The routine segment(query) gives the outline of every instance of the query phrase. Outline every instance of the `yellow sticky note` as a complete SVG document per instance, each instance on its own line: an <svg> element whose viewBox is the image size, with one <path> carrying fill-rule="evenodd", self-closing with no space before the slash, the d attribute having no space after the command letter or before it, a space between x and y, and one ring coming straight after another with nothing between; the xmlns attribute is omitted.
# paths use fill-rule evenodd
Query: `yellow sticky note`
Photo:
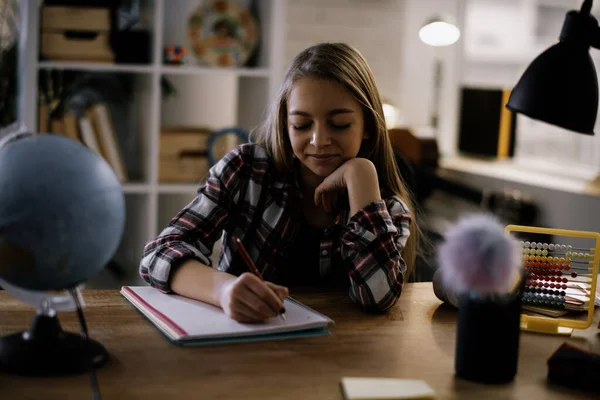
<svg viewBox="0 0 600 400"><path fill-rule="evenodd" d="M346 400L396 400L419 399L433 399L435 396L435 392L424 380L384 378L356 378L344 377L341 381L344 396Z"/></svg>

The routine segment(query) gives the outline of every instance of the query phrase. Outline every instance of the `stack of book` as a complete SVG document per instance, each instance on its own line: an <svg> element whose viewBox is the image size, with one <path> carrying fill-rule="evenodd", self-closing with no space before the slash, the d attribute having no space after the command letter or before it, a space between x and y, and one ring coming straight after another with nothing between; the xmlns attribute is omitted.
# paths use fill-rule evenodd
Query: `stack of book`
<svg viewBox="0 0 600 400"><path fill-rule="evenodd" d="M40 132L44 132L64 135L83 144L103 158L112 168L120 181L124 182L128 180L127 173L115 133L109 110L106 104L102 103L97 103L87 108L84 114L78 116L67 110L60 117L52 118L49 125L49 129L46 128L48 119L48 113L46 105L40 104L39 114Z"/></svg>

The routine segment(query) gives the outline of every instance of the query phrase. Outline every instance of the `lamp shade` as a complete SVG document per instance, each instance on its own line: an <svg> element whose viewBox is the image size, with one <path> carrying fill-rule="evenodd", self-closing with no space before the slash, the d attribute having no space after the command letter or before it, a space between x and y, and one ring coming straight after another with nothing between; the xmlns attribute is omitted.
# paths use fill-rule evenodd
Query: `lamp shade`
<svg viewBox="0 0 600 400"><path fill-rule="evenodd" d="M425 23L419 30L419 37L425 44L438 47L443 46L448 46L454 44L460 37L460 30L449 18L443 17L435 17Z"/></svg>
<svg viewBox="0 0 600 400"><path fill-rule="evenodd" d="M589 52L590 45L594 43L594 26L598 26L596 20L589 15L584 15L572 10L567 15L559 42L546 50L530 64L512 91L506 106L510 110L544 122L587 135L594 135L594 129L598 107L598 82L595 67Z"/></svg>
<svg viewBox="0 0 600 400"><path fill-rule="evenodd" d="M531 118L549 123L566 129L593 136L598 106L598 87L596 71L588 49L560 42L547 50L535 59L527 69L511 93L507 106L512 111L521 113Z"/></svg>

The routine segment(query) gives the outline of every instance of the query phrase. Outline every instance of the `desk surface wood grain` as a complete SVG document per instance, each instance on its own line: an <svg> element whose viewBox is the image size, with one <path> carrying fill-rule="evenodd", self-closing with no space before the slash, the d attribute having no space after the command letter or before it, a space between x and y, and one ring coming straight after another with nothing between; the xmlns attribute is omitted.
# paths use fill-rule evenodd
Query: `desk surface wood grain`
<svg viewBox="0 0 600 400"><path fill-rule="evenodd" d="M569 399L592 398L587 394L548 385L545 380L547 359L565 340L581 347L600 352L600 338L597 327L599 311L591 328L577 332L569 338L527 333L521 334L518 373L513 383L491 387L454 378L454 358L456 311L442 304L435 297L430 283L407 284L398 304L387 313L380 315L363 314L343 293L304 293L293 296L331 318L337 323L331 335L323 337L205 347L181 347L173 344L116 291L89 290L84 292L87 305L85 312L91 336L104 344L111 354L111 360L97 372L103 400L119 399L342 399L339 383L342 377L390 377L423 379L435 389L438 399ZM0 374L0 398L5 399L91 399L87 375L56 378L31 378ZM6 293L0 291L0 336L26 329L34 316L33 310L13 299ZM74 313L59 313L60 321L65 330L79 332L79 326Z"/></svg>

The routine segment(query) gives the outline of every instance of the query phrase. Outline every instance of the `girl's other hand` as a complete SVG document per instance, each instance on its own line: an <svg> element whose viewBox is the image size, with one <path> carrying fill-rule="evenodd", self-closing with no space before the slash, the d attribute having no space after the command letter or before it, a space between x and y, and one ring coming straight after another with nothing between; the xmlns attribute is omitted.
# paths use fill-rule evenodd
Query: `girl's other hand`
<svg viewBox="0 0 600 400"><path fill-rule="evenodd" d="M283 309L283 300L288 294L288 288L271 283L263 281L254 274L248 272L241 275L236 279L226 284L220 297L220 305L224 312L231 318L239 322L249 322L253 323L260 322L275 316Z"/></svg>
<svg viewBox="0 0 600 400"><path fill-rule="evenodd" d="M354 158L347 161L326 177L320 185L315 189L314 196L314 201L317 206L322 205L327 212L331 212L332 206L336 203L339 192L346 189L350 186L352 180L355 180L359 184L365 180L370 181L374 180L377 184L377 174L374 165L370 160L363 158Z"/></svg>

